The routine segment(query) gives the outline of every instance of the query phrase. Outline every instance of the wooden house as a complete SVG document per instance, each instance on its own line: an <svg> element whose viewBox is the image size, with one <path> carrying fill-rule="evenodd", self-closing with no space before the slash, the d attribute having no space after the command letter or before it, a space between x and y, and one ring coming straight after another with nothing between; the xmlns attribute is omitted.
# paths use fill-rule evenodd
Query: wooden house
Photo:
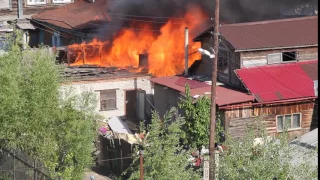
<svg viewBox="0 0 320 180"><path fill-rule="evenodd" d="M318 54L318 31L317 16L306 17L266 21L234 24L226 24L219 27L220 30L218 60L218 84L224 84L224 89L233 89L232 91L224 90L221 91L217 90L217 107L223 120L225 128L233 137L238 137L244 135L246 127L254 125L258 122L263 122L269 135L276 136L288 128L290 138L298 137L309 131L318 127L318 62L317 58ZM169 80L164 80L165 83L156 79L150 79L153 83L159 85L154 85L154 98L155 108L157 111L157 106L175 106L181 91L177 88L177 83L173 83L172 87L168 86ZM212 60L205 56L202 56L201 60L197 61L196 66L192 65L191 75L203 77L211 78L212 66ZM207 49L212 46L212 39L211 32L214 28L210 28L193 39L201 42L202 48ZM238 101L233 103L221 104L218 103L219 97L222 102L240 92L255 98L250 101ZM186 81L181 86L192 83ZM169 92L169 88L177 90ZM164 110L158 110L163 113Z"/></svg>
<svg viewBox="0 0 320 180"><path fill-rule="evenodd" d="M77 2L70 4L64 6L56 9L37 14L32 16L32 20L41 29L39 33L39 40L42 44L47 45L51 47L58 47L70 45L76 43L81 43L87 40L91 40L94 38L93 34L97 34L106 23L110 21L109 17L106 13L102 13L102 10L108 9L107 8L108 1L104 0L97 0L93 1L85 0L78 0Z"/></svg>
<svg viewBox="0 0 320 180"><path fill-rule="evenodd" d="M6 34L11 33L14 27L18 28L23 30L24 34L23 39L24 43L30 46L36 46L39 44L39 40L38 35L39 31L38 27L32 24L32 20L30 21L31 16L48 10L52 10L66 4L72 3L77 0L2 0L0 4L0 49L4 47L6 39Z"/></svg>
<svg viewBox="0 0 320 180"><path fill-rule="evenodd" d="M220 107L220 111L224 111L225 128L234 136L241 136L244 132L245 127L253 123L259 119L267 123L267 132L272 135L276 135L283 131L283 127L288 121L289 125L289 134L292 138L303 134L308 131L317 127L317 122L318 116L317 109L317 97L318 63L317 59L318 53L318 17L316 16L305 17L235 24L224 24L219 27L220 30L218 60L218 81L244 90L255 97L255 101L252 104ZM203 56L198 66L192 73L210 77L211 73L211 65L212 61L207 57ZM210 47L213 41L210 34L213 28L210 28L193 39L196 41L200 41L204 49Z"/></svg>

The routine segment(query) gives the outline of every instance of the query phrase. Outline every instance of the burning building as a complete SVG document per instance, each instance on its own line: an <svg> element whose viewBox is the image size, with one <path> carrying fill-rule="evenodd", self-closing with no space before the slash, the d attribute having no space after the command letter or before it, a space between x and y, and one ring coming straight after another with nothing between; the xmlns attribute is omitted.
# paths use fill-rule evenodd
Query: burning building
<svg viewBox="0 0 320 180"><path fill-rule="evenodd" d="M65 32L57 33L52 37L52 46L59 47L63 46L67 53L62 56L64 62L70 66L83 66L116 67L121 68L132 67L137 71L145 70L149 73L155 76L163 76L181 74L184 70L185 65L184 54L184 31L185 27L189 27L190 36L195 36L208 19L207 15L200 7L195 5L182 13L184 18L170 18L154 20L146 20L125 18L123 21L124 25L112 26L118 17L109 16L107 12L101 14L101 9L106 6L107 1L103 0L98 0L93 3L85 1L80 1L65 6L59 9L42 13L35 16L33 18L43 22L46 26L54 27L60 27L60 29L66 29L71 35ZM200 46L200 43L194 43L190 38L189 43L189 67L196 60L200 58L199 54L195 53ZM73 17L73 14L85 5L91 13L89 18L89 13L80 13L79 16L70 20L66 17ZM139 66L139 56L146 55L149 57L145 60L144 67ZM50 20L59 13L64 15L59 15L59 20L70 22L71 23L62 23L57 20ZM84 35L79 38L70 37L78 33ZM82 14L86 16L83 20ZM145 67L146 63L149 67Z"/></svg>

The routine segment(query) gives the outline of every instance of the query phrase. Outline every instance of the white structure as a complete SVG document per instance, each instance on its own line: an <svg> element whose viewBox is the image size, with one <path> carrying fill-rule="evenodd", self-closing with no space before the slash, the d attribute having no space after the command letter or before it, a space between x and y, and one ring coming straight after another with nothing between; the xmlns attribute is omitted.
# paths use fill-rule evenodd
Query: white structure
<svg viewBox="0 0 320 180"><path fill-rule="evenodd" d="M90 91L96 95L97 101L96 112L106 119L116 116L125 116L130 119L137 119L144 120L145 111L147 104L150 100L147 99L147 96L152 94L150 79L150 75L144 74L140 74L130 73L128 74L120 75L116 74L108 75L107 76L93 77L88 76L88 78L76 79L69 82L63 84L63 87L70 87L73 93L81 94L81 92Z"/></svg>

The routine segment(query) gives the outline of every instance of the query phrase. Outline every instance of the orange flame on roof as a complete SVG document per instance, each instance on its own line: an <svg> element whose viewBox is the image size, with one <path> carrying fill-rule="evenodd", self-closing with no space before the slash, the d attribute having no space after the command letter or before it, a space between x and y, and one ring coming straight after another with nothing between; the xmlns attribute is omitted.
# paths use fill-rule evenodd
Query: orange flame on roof
<svg viewBox="0 0 320 180"><path fill-rule="evenodd" d="M193 7L190 11L186 13L183 20L170 19L160 30L160 34L152 29L150 23L139 24L138 31L135 23L133 28L122 29L119 34L115 37L113 41L107 41L103 42L96 39L88 43L77 44L69 45L69 49L75 49L75 62L70 65L73 66L77 66L85 64L90 65L96 65L104 67L110 67L110 66L123 68L129 66L139 68L139 54L148 54L148 72L156 76L168 76L183 73L185 60L184 59L184 33L185 27L189 27L189 60L188 65L191 66L195 60L200 59L200 53L195 53L201 44L192 42L192 38L197 34L192 34L194 29L203 23L207 16L198 8Z"/></svg>

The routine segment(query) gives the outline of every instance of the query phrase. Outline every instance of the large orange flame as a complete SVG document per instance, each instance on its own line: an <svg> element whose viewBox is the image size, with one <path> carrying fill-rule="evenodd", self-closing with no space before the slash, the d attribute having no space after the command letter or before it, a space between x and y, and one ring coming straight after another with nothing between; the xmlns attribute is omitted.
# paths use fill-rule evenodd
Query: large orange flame
<svg viewBox="0 0 320 180"><path fill-rule="evenodd" d="M200 8L195 7L186 13L183 20L171 19L160 29L160 33L153 31L149 23L139 24L139 30L129 29L123 29L113 41L102 42L96 39L88 43L76 44L70 45L68 49L78 49L75 54L76 58L75 62L70 65L73 66L77 66L85 64L90 65L96 65L106 67L112 66L117 67L125 67L129 66L139 68L139 54L148 54L148 72L156 76L167 76L179 74L183 72L185 64L184 55L184 33L185 27L189 27L189 60L188 64L189 68L195 60L200 59L199 53L193 53L200 47L200 43L193 43L192 38L197 34L192 34L193 30L203 23L203 22L207 17Z"/></svg>

